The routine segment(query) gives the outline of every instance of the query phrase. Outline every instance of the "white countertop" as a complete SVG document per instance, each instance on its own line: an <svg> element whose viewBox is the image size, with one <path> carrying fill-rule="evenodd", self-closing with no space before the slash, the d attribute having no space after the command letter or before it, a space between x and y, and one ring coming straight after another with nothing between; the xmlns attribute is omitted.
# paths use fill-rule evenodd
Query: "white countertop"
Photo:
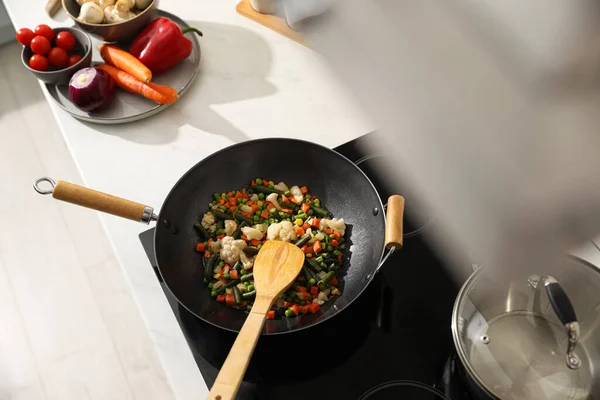
<svg viewBox="0 0 600 400"><path fill-rule="evenodd" d="M172 107L146 120L122 125L110 126L82 123L60 109L44 91L66 142L85 182L89 187L148 204L158 210L171 187L182 174L200 160L220 148L236 142L263 137L284 137L301 138L333 147L371 131L375 128L364 118L332 73L314 52L236 13L237 0L199 0L189 1L161 0L160 7L181 17L205 33L201 40L202 58L199 76L188 93ZM103 214L102 220L152 337L175 395L181 400L204 398L208 391L184 338L138 239L138 234L149 227ZM57 26L72 26L72 22L62 10L52 20L45 14L42 3L32 0L3 0L15 27L33 27L41 23Z"/></svg>

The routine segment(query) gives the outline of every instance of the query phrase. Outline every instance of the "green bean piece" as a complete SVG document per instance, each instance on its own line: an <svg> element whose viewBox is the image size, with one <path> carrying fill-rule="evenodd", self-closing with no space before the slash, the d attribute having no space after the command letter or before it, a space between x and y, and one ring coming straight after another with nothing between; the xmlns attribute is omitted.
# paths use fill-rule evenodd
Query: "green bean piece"
<svg viewBox="0 0 600 400"><path fill-rule="evenodd" d="M225 206L219 206L219 207L222 211L226 211L227 209L227 207ZM214 212L218 210L213 210L212 212L214 213Z"/></svg>
<svg viewBox="0 0 600 400"><path fill-rule="evenodd" d="M284 193L284 195L289 197L290 195L291 197L291 192L288 190L287 189Z"/></svg>
<svg viewBox="0 0 600 400"><path fill-rule="evenodd" d="M257 185L252 188L255 190L255 191L267 194L276 193L280 195L284 193L283 192L279 190L274 188L272 185L266 186L261 185Z"/></svg>
<svg viewBox="0 0 600 400"><path fill-rule="evenodd" d="M235 239L239 239L239 236L240 238L242 232L241 229L243 227L247 226L247 223L243 221L238 225L238 226L237 230L234 232L233 237Z"/></svg>
<svg viewBox="0 0 600 400"><path fill-rule="evenodd" d="M253 279L253 273L248 273L246 274L241 277L241 281L244 282L249 281L247 280Z"/></svg>
<svg viewBox="0 0 600 400"><path fill-rule="evenodd" d="M202 225L200 222L195 222L194 225L194 227L203 238L206 239L210 238L211 235L208 232Z"/></svg>
<svg viewBox="0 0 600 400"><path fill-rule="evenodd" d="M221 211L213 210L212 212L217 219L228 220L233 220L234 218L234 217Z"/></svg>
<svg viewBox="0 0 600 400"><path fill-rule="evenodd" d="M240 283L240 282L239 278L238 280L233 280L222 286L218 289L217 290L218 294L226 290L224 289L230 288Z"/></svg>
<svg viewBox="0 0 600 400"><path fill-rule="evenodd" d="M285 312L285 316L290 318L294 317L294 314L292 310L291 309L287 309Z"/></svg>
<svg viewBox="0 0 600 400"><path fill-rule="evenodd" d="M296 208L297 207L293 204L291 203L281 202L279 203L281 207L286 209L295 210Z"/></svg>
<svg viewBox="0 0 600 400"><path fill-rule="evenodd" d="M213 255L207 262L205 259L205 276L208 277L212 277L212 276L214 272L215 264L216 264L219 257L219 255Z"/></svg>
<svg viewBox="0 0 600 400"><path fill-rule="evenodd" d="M342 264L342 262L336 259L332 258L325 258L323 261L324 263L328 265L332 263L336 264L338 266Z"/></svg>
<svg viewBox="0 0 600 400"><path fill-rule="evenodd" d="M312 278L312 274L310 272L309 268L306 267L306 265L303 265L302 269L307 282Z"/></svg>
<svg viewBox="0 0 600 400"><path fill-rule="evenodd" d="M216 202L219 202L221 199L221 195L218 193L213 193L213 197Z"/></svg>
<svg viewBox="0 0 600 400"><path fill-rule="evenodd" d="M313 271L318 272L320 272L322 269L320 265L316 262L313 260L307 259L305 260L309 267L311 267Z"/></svg>
<svg viewBox="0 0 600 400"><path fill-rule="evenodd" d="M249 290L249 291L243 294L242 295L243 299L250 299L255 298L256 294L256 290Z"/></svg>
<svg viewBox="0 0 600 400"><path fill-rule="evenodd" d="M233 291L235 300L238 305L242 303L242 296L237 286L233 286Z"/></svg>
<svg viewBox="0 0 600 400"><path fill-rule="evenodd" d="M336 249L336 250L333 251L333 255L336 256L340 255L341 253L340 251Z"/></svg>
<svg viewBox="0 0 600 400"><path fill-rule="evenodd" d="M259 250L257 248L253 247L244 247L242 251L246 254L250 256L254 256L254 255L258 254Z"/></svg>
<svg viewBox="0 0 600 400"><path fill-rule="evenodd" d="M220 219L217 219L217 230L223 230L224 228L224 221Z"/></svg>
<svg viewBox="0 0 600 400"><path fill-rule="evenodd" d="M303 247L309 241L311 237L312 236L308 234L302 237L302 238L295 242L295 245L299 247Z"/></svg>
<svg viewBox="0 0 600 400"><path fill-rule="evenodd" d="M327 217L329 216L329 212L326 210L314 204L310 206L311 208L317 216L322 217Z"/></svg>
<svg viewBox="0 0 600 400"><path fill-rule="evenodd" d="M234 215L234 217L240 221L245 222L249 225L253 225L253 220L245 216L238 212L237 211Z"/></svg>
<svg viewBox="0 0 600 400"><path fill-rule="evenodd" d="M238 271L242 268L243 268L241 261L238 261L233 265L232 270L238 270Z"/></svg>
<svg viewBox="0 0 600 400"><path fill-rule="evenodd" d="M326 276L321 279L317 284L320 289L323 290L328 286L328 282L332 279L335 274L335 272L333 271L329 271Z"/></svg>
<svg viewBox="0 0 600 400"><path fill-rule="evenodd" d="M320 264L323 262L323 258L322 256L318 256L314 261Z"/></svg>
<svg viewBox="0 0 600 400"><path fill-rule="evenodd" d="M215 233L216 237L217 236L224 234L224 229L217 229Z"/></svg>

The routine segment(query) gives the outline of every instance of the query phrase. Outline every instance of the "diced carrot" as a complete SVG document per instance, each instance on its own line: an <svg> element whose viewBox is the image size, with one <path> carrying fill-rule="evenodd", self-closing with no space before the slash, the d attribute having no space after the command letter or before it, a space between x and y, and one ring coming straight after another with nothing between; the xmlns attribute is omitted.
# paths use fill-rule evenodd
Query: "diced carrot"
<svg viewBox="0 0 600 400"><path fill-rule="evenodd" d="M205 250L205 246L203 242L197 244L196 249L199 252L204 252Z"/></svg>
<svg viewBox="0 0 600 400"><path fill-rule="evenodd" d="M303 286L298 285L298 286L295 287L296 292L307 292L307 288Z"/></svg>
<svg viewBox="0 0 600 400"><path fill-rule="evenodd" d="M339 240L341 236L339 232L335 231L332 233L334 234L334 238L337 240Z"/></svg>
<svg viewBox="0 0 600 400"><path fill-rule="evenodd" d="M242 215L246 216L248 218L252 219L252 214L248 212L242 212Z"/></svg>
<svg viewBox="0 0 600 400"><path fill-rule="evenodd" d="M275 319L275 311L273 310L269 310L271 311L268 311L267 315L267 319L271 319L269 320Z"/></svg>
<svg viewBox="0 0 600 400"><path fill-rule="evenodd" d="M253 180L251 182L251 186L257 186L256 182Z"/></svg>
<svg viewBox="0 0 600 400"><path fill-rule="evenodd" d="M338 285L338 281L336 277L332 277L334 278L331 278L330 283L332 286L336 286Z"/></svg>
<svg viewBox="0 0 600 400"><path fill-rule="evenodd" d="M270 211L273 207L274 209L274 205L270 202L269 201L266 207L268 211L269 210Z"/></svg>
<svg viewBox="0 0 600 400"><path fill-rule="evenodd" d="M221 295L223 294L216 296L216 301L219 302L223 303L225 300L225 295Z"/></svg>
<svg viewBox="0 0 600 400"><path fill-rule="evenodd" d="M226 294L225 296L225 300L226 304L231 305L235 305L236 303L235 298L233 294Z"/></svg>
<svg viewBox="0 0 600 400"><path fill-rule="evenodd" d="M339 246L339 242L337 240L333 239L331 242L331 244L334 248L335 247Z"/></svg>
<svg viewBox="0 0 600 400"><path fill-rule="evenodd" d="M297 304L292 305L289 309L294 313L294 315L298 316L297 315L299 314L300 310L299 309L299 305Z"/></svg>
<svg viewBox="0 0 600 400"><path fill-rule="evenodd" d="M327 235L333 234L333 230L331 229L326 229L325 232Z"/></svg>
<svg viewBox="0 0 600 400"><path fill-rule="evenodd" d="M233 215L235 212L236 208L237 207L233 206L229 208L230 211Z"/></svg>
<svg viewBox="0 0 600 400"><path fill-rule="evenodd" d="M312 246L308 246L308 244L307 244L305 245L304 245L302 249L305 254L309 254L312 253Z"/></svg>
<svg viewBox="0 0 600 400"><path fill-rule="evenodd" d="M309 224L305 222L302 226L303 230L305 231L309 229L310 228L310 224Z"/></svg>
<svg viewBox="0 0 600 400"><path fill-rule="evenodd" d="M304 305L306 306L300 306L300 310L302 314L307 314L309 312L308 307L309 306Z"/></svg>
<svg viewBox="0 0 600 400"><path fill-rule="evenodd" d="M304 229L302 227L298 227L295 229L295 233L300 236L304 234Z"/></svg>
<svg viewBox="0 0 600 400"><path fill-rule="evenodd" d="M237 202L235 198L233 197L231 198L230 198L229 202L229 206L231 207L235 207L237 204Z"/></svg>
<svg viewBox="0 0 600 400"><path fill-rule="evenodd" d="M209 247L214 241L214 240L212 237L208 239L208 241Z"/></svg>
<svg viewBox="0 0 600 400"><path fill-rule="evenodd" d="M305 292L300 292L302 293L297 293L298 297L302 300L308 300L308 299L310 295L309 293Z"/></svg>
<svg viewBox="0 0 600 400"><path fill-rule="evenodd" d="M320 220L316 218L314 218L311 222L311 226L315 228L318 228L320 225Z"/></svg>
<svg viewBox="0 0 600 400"><path fill-rule="evenodd" d="M243 193L239 191L237 191L235 197L236 198L243 198Z"/></svg>
<svg viewBox="0 0 600 400"><path fill-rule="evenodd" d="M223 199L221 199L218 204L220 205L224 205L225 204L225 200Z"/></svg>
<svg viewBox="0 0 600 400"><path fill-rule="evenodd" d="M304 194L308 193L308 188L306 186L302 186L301 188L300 186L300 190L302 194Z"/></svg>
<svg viewBox="0 0 600 400"><path fill-rule="evenodd" d="M340 261L342 260L342 254L340 254L337 256L337 260Z"/></svg>
<svg viewBox="0 0 600 400"><path fill-rule="evenodd" d="M255 204L253 200L248 200L246 204L250 206L253 204Z"/></svg>
<svg viewBox="0 0 600 400"><path fill-rule="evenodd" d="M281 195L282 197L282 201L286 203L289 203L290 201L288 197L283 194Z"/></svg>
<svg viewBox="0 0 600 400"><path fill-rule="evenodd" d="M290 209L283 208L282 211L283 212L288 214L292 214L294 212Z"/></svg>
<svg viewBox="0 0 600 400"><path fill-rule="evenodd" d="M261 218L266 219L268 218L269 214L267 211L262 211L262 213L260 215Z"/></svg>
<svg viewBox="0 0 600 400"><path fill-rule="evenodd" d="M319 292L319 288L316 286L311 286L310 291L310 292L313 297L317 297Z"/></svg>
<svg viewBox="0 0 600 400"><path fill-rule="evenodd" d="M204 252L204 257L206 258L210 258L211 256L210 252L208 250Z"/></svg>
<svg viewBox="0 0 600 400"><path fill-rule="evenodd" d="M223 234L222 235L218 235L217 238L218 239L222 239L226 236Z"/></svg>
<svg viewBox="0 0 600 400"><path fill-rule="evenodd" d="M303 203L301 207L301 210L305 213L307 213L310 209L310 207L308 203Z"/></svg>
<svg viewBox="0 0 600 400"><path fill-rule="evenodd" d="M255 212L258 211L259 207L255 204L254 203L249 206L252 208L253 213L257 213Z"/></svg>
<svg viewBox="0 0 600 400"><path fill-rule="evenodd" d="M247 241L248 241L248 239L246 235L241 235L241 239Z"/></svg>
<svg viewBox="0 0 600 400"><path fill-rule="evenodd" d="M284 302L284 307L287 308L291 307L292 303L285 301Z"/></svg>
<svg viewBox="0 0 600 400"><path fill-rule="evenodd" d="M315 241L313 245L313 249L314 253L318 254L322 251L322 247L321 242L317 240L318 241Z"/></svg>
<svg viewBox="0 0 600 400"><path fill-rule="evenodd" d="M231 279L236 280L234 279L238 279L239 275L237 270L232 270L229 272Z"/></svg>
<svg viewBox="0 0 600 400"><path fill-rule="evenodd" d="M253 246L255 247L259 245L260 243L260 241L256 239L252 239L250 242L252 245Z"/></svg>
<svg viewBox="0 0 600 400"><path fill-rule="evenodd" d="M233 192L229 191L231 192L229 192L226 194L230 197L233 197L233 195L234 197Z"/></svg>
<svg viewBox="0 0 600 400"><path fill-rule="evenodd" d="M312 313L315 313L319 311L320 309L320 307L318 303L312 303L307 307L309 307L309 311Z"/></svg>

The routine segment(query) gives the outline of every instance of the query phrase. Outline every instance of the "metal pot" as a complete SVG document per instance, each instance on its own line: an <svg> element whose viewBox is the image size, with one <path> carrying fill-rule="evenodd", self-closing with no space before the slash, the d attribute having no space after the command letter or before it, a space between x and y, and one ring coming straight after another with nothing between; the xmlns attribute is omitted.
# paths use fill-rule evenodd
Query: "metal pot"
<svg viewBox="0 0 600 400"><path fill-rule="evenodd" d="M454 342L470 388L478 398L512 400L559 400L600 399L600 382L598 378L600 363L600 270L583 260L569 256L559 265L547 268L541 276L523 272L506 277L494 270L479 267L462 287L454 306L452 325Z"/></svg>

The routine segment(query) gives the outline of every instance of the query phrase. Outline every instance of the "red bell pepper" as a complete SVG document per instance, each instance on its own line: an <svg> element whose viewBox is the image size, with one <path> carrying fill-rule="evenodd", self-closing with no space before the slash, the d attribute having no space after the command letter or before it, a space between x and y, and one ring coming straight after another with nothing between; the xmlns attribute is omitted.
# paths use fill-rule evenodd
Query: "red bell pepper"
<svg viewBox="0 0 600 400"><path fill-rule="evenodd" d="M194 32L202 36L202 34L198 29L190 27L182 29L174 22L163 16L152 21L137 37L133 42L129 51L133 55L148 68L154 73L158 73L166 71L172 68L191 54L193 45L191 41L183 36L185 33Z"/></svg>

